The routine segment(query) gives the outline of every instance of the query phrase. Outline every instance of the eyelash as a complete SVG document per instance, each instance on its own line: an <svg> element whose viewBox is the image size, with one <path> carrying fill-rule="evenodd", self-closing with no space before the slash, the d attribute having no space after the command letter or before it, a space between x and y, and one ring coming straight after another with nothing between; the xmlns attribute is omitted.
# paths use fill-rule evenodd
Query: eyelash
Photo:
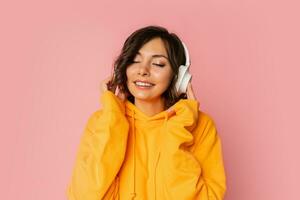
<svg viewBox="0 0 300 200"><path fill-rule="evenodd" d="M153 64L160 67L166 66L163 64ZM140 62L133 61L133 63L138 63Z"/></svg>

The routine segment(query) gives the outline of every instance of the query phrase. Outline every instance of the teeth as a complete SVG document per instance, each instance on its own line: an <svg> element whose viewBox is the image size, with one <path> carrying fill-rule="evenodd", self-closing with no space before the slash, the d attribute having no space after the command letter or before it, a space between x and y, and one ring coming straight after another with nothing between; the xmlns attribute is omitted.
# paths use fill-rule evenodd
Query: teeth
<svg viewBox="0 0 300 200"><path fill-rule="evenodd" d="M135 82L136 85L141 86L152 86L153 84L146 83L140 82Z"/></svg>

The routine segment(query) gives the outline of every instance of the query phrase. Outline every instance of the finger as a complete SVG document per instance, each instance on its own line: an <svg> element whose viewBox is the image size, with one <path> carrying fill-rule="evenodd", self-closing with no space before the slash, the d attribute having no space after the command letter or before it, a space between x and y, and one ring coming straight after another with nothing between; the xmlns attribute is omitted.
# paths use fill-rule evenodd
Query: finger
<svg viewBox="0 0 300 200"><path fill-rule="evenodd" d="M189 82L188 87L189 90L192 94L193 91L191 82Z"/></svg>
<svg viewBox="0 0 300 200"><path fill-rule="evenodd" d="M119 96L120 91L118 86L117 86L114 91L115 91L115 95Z"/></svg>
<svg viewBox="0 0 300 200"><path fill-rule="evenodd" d="M113 76L112 75L108 77L106 81L106 85L109 85L109 89L114 93L116 94L117 87L118 86L114 84L113 86L112 83L113 79L112 78Z"/></svg>
<svg viewBox="0 0 300 200"><path fill-rule="evenodd" d="M112 78L111 74L110 76L106 77L104 80L105 83L108 83Z"/></svg>
<svg viewBox="0 0 300 200"><path fill-rule="evenodd" d="M191 99L196 99L195 96L192 86L191 82L189 82L188 87L188 91L187 95L188 93L188 98Z"/></svg>
<svg viewBox="0 0 300 200"><path fill-rule="evenodd" d="M120 93L120 95L119 95L121 100L124 101L126 100L126 95L124 93Z"/></svg>
<svg viewBox="0 0 300 200"><path fill-rule="evenodd" d="M118 91L117 96L123 101L125 101L127 97L125 93L121 92L121 91L118 86Z"/></svg>
<svg viewBox="0 0 300 200"><path fill-rule="evenodd" d="M175 114L175 111L172 107L168 109L167 112L170 116L171 115Z"/></svg>
<svg viewBox="0 0 300 200"><path fill-rule="evenodd" d="M190 91L191 93L190 88L190 83L189 81L187 88L187 93L186 91L188 99L190 99Z"/></svg>

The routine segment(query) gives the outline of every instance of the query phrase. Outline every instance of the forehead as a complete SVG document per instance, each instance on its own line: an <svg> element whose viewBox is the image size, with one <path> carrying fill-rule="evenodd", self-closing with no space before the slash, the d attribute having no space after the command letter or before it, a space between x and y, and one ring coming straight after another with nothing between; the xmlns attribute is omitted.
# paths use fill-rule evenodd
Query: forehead
<svg viewBox="0 0 300 200"><path fill-rule="evenodd" d="M163 40L160 38L154 38L142 46L139 50L138 55L144 56L148 56L159 55L163 56L167 58L167 51L164 44Z"/></svg>

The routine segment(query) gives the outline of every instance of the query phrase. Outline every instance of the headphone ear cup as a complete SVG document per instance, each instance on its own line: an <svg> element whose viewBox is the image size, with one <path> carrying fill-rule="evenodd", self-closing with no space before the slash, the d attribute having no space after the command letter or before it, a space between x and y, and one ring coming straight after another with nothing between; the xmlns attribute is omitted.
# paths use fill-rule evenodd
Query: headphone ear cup
<svg viewBox="0 0 300 200"><path fill-rule="evenodd" d="M178 76L177 81L175 85L177 94L178 96L182 94L187 92L187 88L188 84L192 77L188 70L190 65L190 59L188 50L184 42L181 41L184 48L184 51L186 59L185 65L180 65L178 71Z"/></svg>
<svg viewBox="0 0 300 200"><path fill-rule="evenodd" d="M180 67L179 65L177 80L175 85L176 89L177 95L180 95L180 90L179 92L180 88L181 82L183 75L183 70L184 72L183 65L181 65Z"/></svg>
<svg viewBox="0 0 300 200"><path fill-rule="evenodd" d="M191 75L187 70L182 80L181 85L181 91L182 93L186 93L187 91L188 84L191 79L192 76Z"/></svg>
<svg viewBox="0 0 300 200"><path fill-rule="evenodd" d="M179 95L186 92L188 83L190 81L191 77L191 75L188 70L188 66L182 65L179 68L178 74L178 78L176 84L176 90L178 95Z"/></svg>

